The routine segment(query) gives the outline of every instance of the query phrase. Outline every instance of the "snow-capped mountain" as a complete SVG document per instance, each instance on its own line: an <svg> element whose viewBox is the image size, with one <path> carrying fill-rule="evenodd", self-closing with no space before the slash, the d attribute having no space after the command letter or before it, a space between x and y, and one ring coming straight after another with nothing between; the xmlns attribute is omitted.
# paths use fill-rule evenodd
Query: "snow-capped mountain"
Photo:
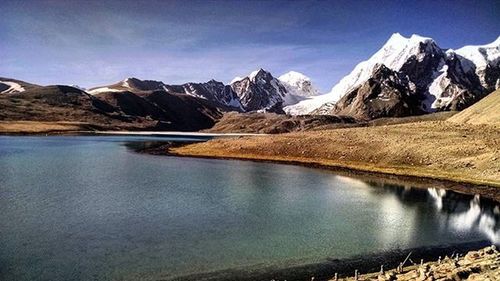
<svg viewBox="0 0 500 281"><path fill-rule="evenodd" d="M310 78L301 73L295 71L291 71L282 75L278 78L282 83L290 94L297 96L306 97L310 97L319 95L319 91L313 85Z"/></svg>
<svg viewBox="0 0 500 281"><path fill-rule="evenodd" d="M325 105L329 106L339 100L342 96L351 91L362 83L368 80L372 74L375 67L379 64L383 64L390 69L398 71L410 57L415 57L422 60L428 50L429 54L439 53L440 50L432 39L414 35L409 38L405 38L400 33L394 33L380 50L375 53L371 58L358 64L351 72L351 73L343 78L333 87L329 93L312 98L286 108L286 111L292 114L307 114L319 109ZM421 52L420 44L423 44L423 52Z"/></svg>
<svg viewBox="0 0 500 281"><path fill-rule="evenodd" d="M400 33L394 33L380 50L375 53L371 58L357 65L352 72L333 87L329 94L336 100L370 78L375 67L379 64L383 64L388 68L395 71L400 71L410 60L414 60L413 64L425 62L431 67L439 63L437 61L443 56L443 52L431 38L422 37L417 35L413 35L409 38L405 38Z"/></svg>
<svg viewBox="0 0 500 281"><path fill-rule="evenodd" d="M415 84L409 80L408 76L387 68L384 64L376 64L370 78L352 91L343 96L340 100L335 103L327 103L312 113L315 114L328 114L333 112L338 115L349 116L355 117L359 119L372 119L383 116L400 116L413 115L421 113L420 107L418 106L420 102L416 93L417 88Z"/></svg>
<svg viewBox="0 0 500 281"><path fill-rule="evenodd" d="M211 80L205 83L188 83L180 85L169 85L160 81L148 80L142 80L135 78L128 78L112 85L99 87L90 89L88 92L93 95L98 95L102 93L115 92L128 92L137 93L155 91L163 91L176 94L186 94L198 98L204 99L214 103L233 108L237 110L241 110L241 105L237 96L232 90L230 86L214 80Z"/></svg>
<svg viewBox="0 0 500 281"><path fill-rule="evenodd" d="M210 81L203 83L188 83L176 86L171 86L169 85L165 86L165 90L175 92L182 92L188 95L201 98L208 100L231 107L239 109L242 109L242 106L238 97L229 85L225 85L221 82L212 79Z"/></svg>
<svg viewBox="0 0 500 281"><path fill-rule="evenodd" d="M235 78L231 84L231 88L235 91L245 111L254 111L258 110L276 112L282 112L283 106L294 104L302 100L302 97L289 92L284 84L277 78L273 77L271 73L263 69L254 71L244 78Z"/></svg>
<svg viewBox="0 0 500 281"><path fill-rule="evenodd" d="M111 85L96 87L86 91L93 95L98 95L113 92L117 93L124 92L129 92L137 94L146 92L157 91L163 91L174 94L184 94L198 98L208 100L216 105L220 105L222 110L251 111L269 111L283 113L283 107L295 104L303 100L307 97L316 95L318 92L311 82L310 78L300 73L292 71L281 76L281 80L275 77L269 72L262 69L259 69L244 77L236 77L231 84L226 85L213 79L207 82L201 83L187 83L179 85L172 85L166 84L160 81L148 80L142 80L135 78L129 78Z"/></svg>
<svg viewBox="0 0 500 281"><path fill-rule="evenodd" d="M378 65L383 65L389 69L407 77L416 87L415 94L420 103L412 105L419 107L422 112L430 112L438 110L461 109L471 104L493 88L497 83L500 71L498 71L498 48L500 44L500 40L484 46L469 46L456 51L441 49L433 39L416 35L407 38L395 32L389 39L371 58L358 64L349 75L345 76L328 94L317 96L284 109L291 114L321 113L325 114L343 111L339 106L332 106L343 97L357 90L364 83L371 80ZM370 107L371 105L368 100L364 107Z"/></svg>
<svg viewBox="0 0 500 281"><path fill-rule="evenodd" d="M254 71L244 78L239 80L233 78L233 83L231 83L231 87L238 97L245 111L255 111L257 110L272 111L276 112L281 111L285 96L287 92L284 86L268 72L262 69L258 69L260 70Z"/></svg>

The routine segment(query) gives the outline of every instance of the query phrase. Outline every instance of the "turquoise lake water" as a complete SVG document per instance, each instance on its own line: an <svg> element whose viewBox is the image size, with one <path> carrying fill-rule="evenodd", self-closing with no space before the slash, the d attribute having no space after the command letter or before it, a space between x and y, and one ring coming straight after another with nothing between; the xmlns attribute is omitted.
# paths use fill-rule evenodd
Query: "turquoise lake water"
<svg viewBox="0 0 500 281"><path fill-rule="evenodd" d="M252 162L155 156L137 153L130 148L158 138L73 136L69 137L0 137L0 280L166 280L188 275L230 269L235 273L262 268L281 268L390 250L483 240L500 241L498 206L479 199L433 188L419 189L395 185L384 185L338 175L332 172L295 166Z"/></svg>

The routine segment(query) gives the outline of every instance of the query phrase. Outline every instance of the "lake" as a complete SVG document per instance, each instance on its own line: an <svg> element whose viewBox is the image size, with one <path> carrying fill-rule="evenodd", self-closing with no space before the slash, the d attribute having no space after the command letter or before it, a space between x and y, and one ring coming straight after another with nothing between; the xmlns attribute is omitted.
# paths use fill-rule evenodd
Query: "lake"
<svg viewBox="0 0 500 281"><path fill-rule="evenodd" d="M333 172L297 166L239 161L169 157L136 153L133 148L155 141L165 141L169 138L113 136L16 137L0 136L0 280L166 280L215 275L222 272L236 280L241 274L304 265L394 250L487 240L491 242L500 242L499 206L488 200L433 188L425 189L401 185L390 185L338 175Z"/></svg>

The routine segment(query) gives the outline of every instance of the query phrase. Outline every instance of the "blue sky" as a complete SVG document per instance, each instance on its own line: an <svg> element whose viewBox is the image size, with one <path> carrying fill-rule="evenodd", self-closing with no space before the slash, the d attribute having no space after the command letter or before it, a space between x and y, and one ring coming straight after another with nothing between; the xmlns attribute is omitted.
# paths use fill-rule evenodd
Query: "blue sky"
<svg viewBox="0 0 500 281"><path fill-rule="evenodd" d="M264 1L72 1L52 0L20 1L0 0L0 75L40 84L75 84L85 87L108 84L130 77L159 80L172 84L177 83L206 81L213 78L226 83L236 76L242 76L261 67L278 76L290 70L299 71L309 76L323 92L327 91L359 62L368 58L396 31L407 37L414 33L434 38L442 48L457 48L465 45L490 43L500 35L500 1Z"/></svg>

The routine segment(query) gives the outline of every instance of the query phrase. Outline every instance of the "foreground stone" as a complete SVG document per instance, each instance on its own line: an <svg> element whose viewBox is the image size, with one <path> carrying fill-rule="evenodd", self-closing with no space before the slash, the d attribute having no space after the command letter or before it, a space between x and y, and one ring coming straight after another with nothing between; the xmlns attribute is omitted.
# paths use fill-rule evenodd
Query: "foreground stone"
<svg viewBox="0 0 500 281"><path fill-rule="evenodd" d="M494 245L477 251L472 251L461 257L457 256L451 258L447 257L441 260L419 264L415 264L405 267L400 270L395 269L386 272L372 273L358 276L358 278L353 277L340 278L337 280L368 280L387 281L391 280L412 281L456 281L460 280L483 281L495 281L500 280L500 253ZM329 280L336 280L334 278Z"/></svg>

